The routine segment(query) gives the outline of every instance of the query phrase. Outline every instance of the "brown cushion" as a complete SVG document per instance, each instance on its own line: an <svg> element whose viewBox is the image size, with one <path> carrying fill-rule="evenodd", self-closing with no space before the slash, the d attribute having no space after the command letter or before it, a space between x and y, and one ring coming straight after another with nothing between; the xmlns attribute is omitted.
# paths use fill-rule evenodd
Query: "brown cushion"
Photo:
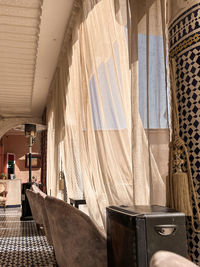
<svg viewBox="0 0 200 267"><path fill-rule="evenodd" d="M197 265L196 265L190 261L181 256L171 252L167 251L157 251L153 256L150 263L150 267L197 267Z"/></svg>
<svg viewBox="0 0 200 267"><path fill-rule="evenodd" d="M67 267L65 266L74 267L103 267L107 266L107 260L106 241L89 217L87 215L63 201L56 198L51 197L47 196L45 199L45 204L49 221L55 252L56 257L59 267Z"/></svg>

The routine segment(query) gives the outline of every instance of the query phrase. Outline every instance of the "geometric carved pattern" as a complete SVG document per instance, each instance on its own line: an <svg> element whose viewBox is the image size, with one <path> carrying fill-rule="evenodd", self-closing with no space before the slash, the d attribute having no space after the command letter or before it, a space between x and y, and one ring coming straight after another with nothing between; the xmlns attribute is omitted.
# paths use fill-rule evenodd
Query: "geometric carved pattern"
<svg viewBox="0 0 200 267"><path fill-rule="evenodd" d="M176 92L178 108L180 130L179 134L184 141L187 148L191 167L193 182L199 203L198 202L200 208L200 4L196 4L185 11L171 23L169 30L170 56L175 58L176 64ZM191 218L187 218L187 226L188 248L191 259L198 264L200 264L200 235L193 231L191 222ZM197 222L197 218L195 217L196 211L194 207L194 225L197 229L200 227Z"/></svg>

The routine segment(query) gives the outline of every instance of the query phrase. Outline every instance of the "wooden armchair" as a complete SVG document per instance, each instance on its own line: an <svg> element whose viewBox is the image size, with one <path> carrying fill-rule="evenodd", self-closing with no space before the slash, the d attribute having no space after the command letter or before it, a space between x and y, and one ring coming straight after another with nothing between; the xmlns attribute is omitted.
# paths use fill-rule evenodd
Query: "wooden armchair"
<svg viewBox="0 0 200 267"><path fill-rule="evenodd" d="M3 206L5 212L6 207L7 193L8 193L7 190L7 184L4 182L0 182L0 205L4 205Z"/></svg>

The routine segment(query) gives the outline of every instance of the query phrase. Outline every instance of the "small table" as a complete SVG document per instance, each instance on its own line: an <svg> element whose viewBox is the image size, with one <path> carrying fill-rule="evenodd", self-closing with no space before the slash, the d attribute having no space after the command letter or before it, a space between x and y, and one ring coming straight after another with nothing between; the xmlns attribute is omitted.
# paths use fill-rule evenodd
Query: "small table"
<svg viewBox="0 0 200 267"><path fill-rule="evenodd" d="M76 207L78 210L79 206L79 205L83 205L86 204L86 200L84 199L78 199L68 198L70 199L70 203L71 205Z"/></svg>

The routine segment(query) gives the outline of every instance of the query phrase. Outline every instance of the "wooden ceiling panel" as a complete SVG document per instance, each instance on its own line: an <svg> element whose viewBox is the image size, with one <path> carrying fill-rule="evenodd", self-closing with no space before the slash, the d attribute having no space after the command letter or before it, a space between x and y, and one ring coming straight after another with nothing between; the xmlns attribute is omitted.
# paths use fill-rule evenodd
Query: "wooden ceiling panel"
<svg viewBox="0 0 200 267"><path fill-rule="evenodd" d="M38 46L38 41L40 22L42 1L38 0L0 0L0 110L1 114L17 112L19 113L24 112L30 112L31 108L31 102L33 90L37 52Z"/></svg>
<svg viewBox="0 0 200 267"><path fill-rule="evenodd" d="M0 117L11 116L41 116L45 107L51 81L55 71L64 35L73 4L73 0L61 0L57 1L53 0L0 0Z"/></svg>

